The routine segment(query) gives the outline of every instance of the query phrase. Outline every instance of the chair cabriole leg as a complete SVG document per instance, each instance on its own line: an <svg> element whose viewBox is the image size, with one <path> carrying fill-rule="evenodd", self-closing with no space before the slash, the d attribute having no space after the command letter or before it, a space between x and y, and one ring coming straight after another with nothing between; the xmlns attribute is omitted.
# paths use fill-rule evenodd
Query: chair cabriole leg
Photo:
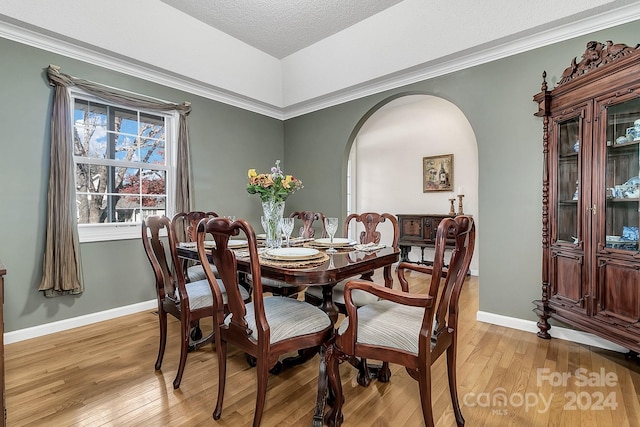
<svg viewBox="0 0 640 427"><path fill-rule="evenodd" d="M456 347L457 341L454 336L453 344L447 349L447 362L448 380L452 404L456 420L457 426L460 427L464 426L465 421L460 408L457 391L456 357Z"/></svg>
<svg viewBox="0 0 640 427"><path fill-rule="evenodd" d="M167 328L167 314L159 307L158 312L160 340L157 358L155 364L155 369L160 371L162 363L164 354L166 348Z"/></svg>
<svg viewBox="0 0 640 427"><path fill-rule="evenodd" d="M432 411L431 392L431 380L430 367L421 367L418 371L418 375L419 389L422 409L424 421L426 427L435 427L433 417Z"/></svg>
<svg viewBox="0 0 640 427"><path fill-rule="evenodd" d="M216 345L217 349L218 365L219 369L218 378L218 393L216 406L212 417L216 420L220 419L222 410L225 389L226 379L226 371L227 345L226 341L221 340L217 338Z"/></svg>
<svg viewBox="0 0 640 427"><path fill-rule="evenodd" d="M257 365L257 397L256 406L254 416L253 426L258 427L260 424L264 408L266 397L268 375L269 373L267 362L264 358L258 358Z"/></svg>
<svg viewBox="0 0 640 427"><path fill-rule="evenodd" d="M323 421L330 427L339 427L343 421L342 407L344 402L344 399L339 369L340 361L338 350L331 344L326 351L327 374L330 390L333 397L329 402L332 406L326 414Z"/></svg>

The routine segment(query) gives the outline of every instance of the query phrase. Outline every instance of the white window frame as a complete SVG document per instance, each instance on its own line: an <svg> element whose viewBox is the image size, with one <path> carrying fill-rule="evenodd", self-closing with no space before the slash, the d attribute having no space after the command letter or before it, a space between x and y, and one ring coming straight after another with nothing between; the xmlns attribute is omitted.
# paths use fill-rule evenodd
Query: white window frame
<svg viewBox="0 0 640 427"><path fill-rule="evenodd" d="M168 112L162 112L150 111L123 106L94 96L76 88L69 88L71 116L73 122L76 98L88 101L141 112L165 117L166 122L165 158L167 162L166 169L166 195L165 214L171 218L175 211L175 188L177 157L178 125L179 117L178 111ZM129 223L87 224L77 224L79 240L80 243L132 239L141 239L141 222L131 222ZM75 171L76 155L73 160L74 172L73 177L75 190ZM73 199L77 197L74 190ZM72 130L75 124L71 122Z"/></svg>
<svg viewBox="0 0 640 427"><path fill-rule="evenodd" d="M347 216L353 213L357 212L357 183L356 179L357 173L357 137L353 143L351 148L347 164L347 178L346 182L347 202ZM356 227L349 227L349 236L345 236L352 240L356 240L357 232Z"/></svg>

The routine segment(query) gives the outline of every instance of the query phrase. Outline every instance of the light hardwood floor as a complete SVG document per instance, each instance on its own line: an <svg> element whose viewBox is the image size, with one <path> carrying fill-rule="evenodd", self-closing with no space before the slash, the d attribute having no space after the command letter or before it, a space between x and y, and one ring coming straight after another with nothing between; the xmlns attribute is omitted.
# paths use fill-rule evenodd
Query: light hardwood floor
<svg viewBox="0 0 640 427"><path fill-rule="evenodd" d="M162 371L154 371L158 340L157 318L154 312L144 312L10 345L5 348L8 426L243 426L251 424L255 402L255 371L247 365L243 354L230 347L227 388L222 418L216 422L211 417L217 390L217 364L212 347L207 347L189 354L181 388L173 391L172 384L178 360L178 322L171 319L168 345ZM475 318L478 307L478 279L470 277L462 295L458 360L459 394L467 426L640 426L640 365L619 354L556 339L542 340L532 334L479 322ZM346 400L344 408L345 426L422 426L417 385L400 366L393 366L390 383L373 382L367 389L356 385L356 372L349 364L342 364L341 371ZM318 360L317 356L304 365L270 376L263 426L310 426L317 384ZM436 426L455 426L449 398L444 357L433 365L433 401ZM579 386L584 376L595 378L602 373L608 376L608 385ZM425 282L411 275L409 281L419 288ZM554 379L570 374L566 381L550 382L546 378Z"/></svg>

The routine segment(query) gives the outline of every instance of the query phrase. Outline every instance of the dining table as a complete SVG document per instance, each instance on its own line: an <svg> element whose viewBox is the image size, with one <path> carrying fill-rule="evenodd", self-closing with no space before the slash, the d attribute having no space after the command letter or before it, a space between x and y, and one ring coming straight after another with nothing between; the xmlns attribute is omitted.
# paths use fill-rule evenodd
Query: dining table
<svg viewBox="0 0 640 427"><path fill-rule="evenodd" d="M363 274L382 268L385 287L393 287L392 270L393 264L399 261L400 253L398 248L380 245L375 248L370 246L359 249L360 245L352 244L338 248L337 252L333 253L326 251L326 247L313 246L313 240L296 245L300 247L316 247L324 256L315 262L301 262L270 259L266 256L260 255L260 269L262 277L273 279L297 286L321 286L323 298L321 309L326 312L334 325L338 319L338 310L333 301L333 287L342 281L351 278L358 278ZM317 398L312 425L316 427L322 425L328 386L325 355L326 345L320 351L320 360ZM236 259L239 273L249 274L251 269L247 249L240 246L236 250ZM197 249L192 245L178 244L177 252L180 257L193 260L198 260ZM260 254L265 254L268 249L260 249Z"/></svg>

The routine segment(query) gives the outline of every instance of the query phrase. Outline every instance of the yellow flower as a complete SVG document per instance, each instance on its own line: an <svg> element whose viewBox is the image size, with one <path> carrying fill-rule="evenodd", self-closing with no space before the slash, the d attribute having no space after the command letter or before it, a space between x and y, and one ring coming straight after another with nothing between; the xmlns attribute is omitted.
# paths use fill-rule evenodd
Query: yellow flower
<svg viewBox="0 0 640 427"><path fill-rule="evenodd" d="M254 168L248 170L248 177L247 192L250 194L258 194L262 201L284 201L289 195L303 187L302 182L298 179L291 175L284 175L281 170L279 165L281 161L277 160L275 166L271 168L271 173L265 173L257 174Z"/></svg>

